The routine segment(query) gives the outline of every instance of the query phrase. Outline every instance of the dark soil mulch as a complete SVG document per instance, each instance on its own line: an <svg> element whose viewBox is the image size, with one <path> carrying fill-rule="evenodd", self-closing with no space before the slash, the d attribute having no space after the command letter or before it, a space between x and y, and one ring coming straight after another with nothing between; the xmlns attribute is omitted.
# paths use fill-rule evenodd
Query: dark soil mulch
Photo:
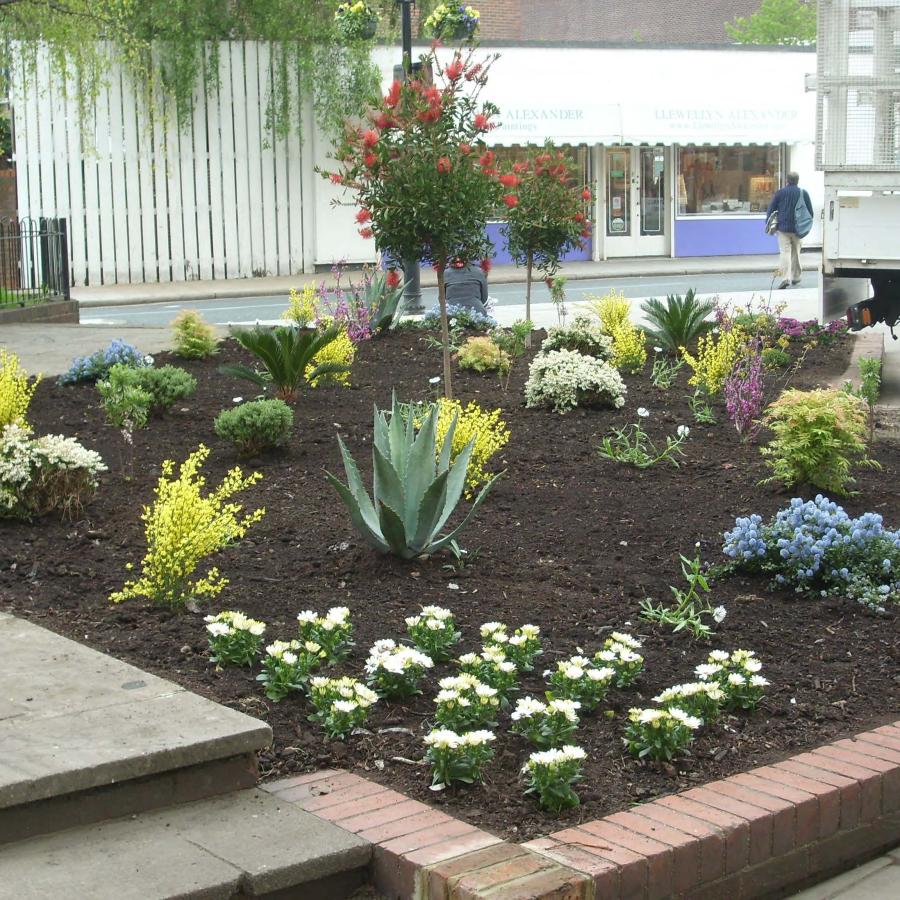
<svg viewBox="0 0 900 900"><path fill-rule="evenodd" d="M614 693L599 712L584 719L577 738L589 756L580 790L582 805L556 819L523 795L519 771L528 751L501 716L495 757L483 786L433 794L422 758L436 680L452 670L438 665L420 698L377 706L370 718L371 733L329 743L307 719L310 708L302 698L268 703L250 670L216 670L208 661L202 612L173 613L134 602L115 608L106 598L123 583L126 561L140 561L144 548L139 511L151 498L162 459L183 459L201 440L213 449L207 471L211 484L236 462L233 451L213 434L213 416L237 395L252 396L253 388L217 374L219 361L240 356L232 345L215 360L183 364L200 379L196 397L137 436L133 480L122 480L120 435L104 422L94 387L41 384L31 411L36 431L73 434L103 455L112 469L79 522L0 523L0 594L8 610L272 723L276 740L260 761L266 779L331 765L355 770L512 840L528 839L570 823L595 818L641 801L750 768L896 718L900 707L899 645L896 611L880 617L841 598L802 601L748 577L723 578L714 585L714 602L726 605L728 616L709 645L659 630L637 618L642 598L667 599L681 578L678 558L700 540L704 561L720 562L721 533L742 513L772 514L793 495L758 483L766 474L757 443L741 444L719 408L720 425L694 426L687 404L687 371L667 394L654 389L646 376L629 379L626 409L579 411L563 416L523 407L526 364L520 363L505 394L493 378L456 372L457 395L489 407L500 406L513 435L498 464L507 471L462 538L478 560L464 572L448 570L448 556L407 563L377 556L359 542L322 469L341 472L335 435L340 432L368 474L373 401L385 406L394 387L402 398L426 399L433 389L427 380L440 372L440 357L410 333L364 344L353 370L353 389L308 390L296 408L296 433L288 452L243 464L265 475L244 497L248 506L265 505L267 514L240 545L228 549L215 561L231 581L212 609L238 608L269 623L268 638L293 636L296 612L347 604L353 613L357 646L342 670L357 674L374 639L404 636L404 618L426 603L451 607L465 636L459 652L478 649L478 626L487 620L539 624L546 649L536 672L523 678L522 694L542 692L541 670L580 647L591 654L611 629L629 630L643 639L647 670L636 691ZM755 714L729 717L697 738L690 758L662 768L640 764L622 752L623 713L670 685L692 679L692 670L712 648L756 650L773 687ZM594 449L611 426L632 422L640 405L650 408L649 432L661 440L682 422L693 426L683 466L640 471L600 459ZM850 512L877 511L890 523L900 522L897 448L881 444L874 451L884 470L860 472ZM850 341L837 350L813 350L793 384L809 387L843 371Z"/></svg>

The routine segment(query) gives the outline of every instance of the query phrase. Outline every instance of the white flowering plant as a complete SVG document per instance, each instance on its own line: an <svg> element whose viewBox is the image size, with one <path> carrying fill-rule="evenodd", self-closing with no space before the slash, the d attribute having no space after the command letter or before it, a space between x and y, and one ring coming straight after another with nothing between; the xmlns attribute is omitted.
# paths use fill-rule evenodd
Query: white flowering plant
<svg viewBox="0 0 900 900"><path fill-rule="evenodd" d="M461 632L457 630L454 616L450 610L437 606L423 606L420 613L405 619L408 633L415 646L437 663L450 659L452 646L460 640Z"/></svg>
<svg viewBox="0 0 900 900"><path fill-rule="evenodd" d="M432 784L435 789L457 783L471 784L483 779L482 769L494 757L494 749L490 746L496 736L489 730L475 730L461 733L445 728L439 728L432 731L423 739L428 748L426 755L432 769Z"/></svg>
<svg viewBox="0 0 900 900"><path fill-rule="evenodd" d="M351 677L331 678L322 676L314 676L309 679L308 686L309 699L316 711L310 718L311 721L318 721L328 736L332 738L345 738L356 728L363 727L369 710L378 700L377 694L366 686Z"/></svg>
<svg viewBox="0 0 900 900"><path fill-rule="evenodd" d="M434 664L430 656L413 647L397 644L391 639L377 640L371 648L365 666L369 684L381 697L394 698L410 696L419 692L419 684L426 671L432 668Z"/></svg>
<svg viewBox="0 0 900 900"><path fill-rule="evenodd" d="M552 812L556 812L578 805L581 801L572 786L583 778L581 765L587 754L582 748L571 745L565 745L561 747L532 753L521 771L529 777L529 784L525 794L536 794L542 807Z"/></svg>
<svg viewBox="0 0 900 900"><path fill-rule="evenodd" d="M533 697L527 697L519 699L511 715L512 723L511 730L524 738L539 749L549 749L561 747L569 742L576 731L579 721L578 710L582 707L578 701L563 699L554 699L545 703Z"/></svg>
<svg viewBox="0 0 900 900"><path fill-rule="evenodd" d="M645 708L647 709L633 708L629 711L629 720L623 740L629 752L638 759L651 759L657 761L670 761L676 757L684 755L693 740L694 732L702 726L702 720L675 706L664 709Z"/></svg>
<svg viewBox="0 0 900 900"><path fill-rule="evenodd" d="M528 672L532 671L536 657L541 654L540 628L532 624L524 624L515 630L513 635L509 635L505 624L497 622L488 622L481 626L480 632L485 650L492 646L500 647L505 653L507 658L515 664L519 671Z"/></svg>
<svg viewBox="0 0 900 900"><path fill-rule="evenodd" d="M496 690L502 706L506 705L510 693L516 689L518 678L518 671L516 665L506 657L505 652L499 646L490 644L485 646L481 654L469 653L460 656L457 662L462 673L471 675Z"/></svg>
<svg viewBox="0 0 900 900"><path fill-rule="evenodd" d="M710 724L718 718L725 695L717 681L696 681L676 685L666 689L652 699L664 709L669 709L676 707L691 715L701 719L704 725Z"/></svg>
<svg viewBox="0 0 900 900"><path fill-rule="evenodd" d="M769 683L767 679L760 674L762 666L754 651L738 649L730 653L719 650L711 651L705 664L698 665L695 669L695 673L702 682L716 682L720 687L724 695L722 706L731 711L740 709L753 710L758 706Z"/></svg>
<svg viewBox="0 0 900 900"><path fill-rule="evenodd" d="M239 611L224 611L214 615L207 615L205 619L211 661L219 665L227 664L242 666L252 666L258 655L266 628L265 623L251 618Z"/></svg>
<svg viewBox="0 0 900 900"><path fill-rule="evenodd" d="M457 676L448 676L439 681L439 691L434 701L436 706L435 717L437 723L445 728L460 732L495 723L500 701L497 690L485 684L473 675L462 673Z"/></svg>
<svg viewBox="0 0 900 900"><path fill-rule="evenodd" d="M584 355L607 361L611 361L613 354L613 338L605 332L601 321L589 314L580 314L575 316L570 325L551 326L548 330L547 335L541 345L541 351L545 353L563 350L577 352Z"/></svg>
<svg viewBox="0 0 900 900"><path fill-rule="evenodd" d="M272 701L279 702L291 693L304 690L312 671L326 659L326 654L319 644L312 641L291 640L291 641L275 641L266 647L262 662L262 672L256 677L264 686L266 696Z"/></svg>
<svg viewBox="0 0 900 900"><path fill-rule="evenodd" d="M690 433L689 427L683 424L678 426L675 435L666 435L664 446L656 446L642 426L640 420L649 418L651 412L643 407L639 407L637 413L639 418L638 422L619 428L613 428L611 436L606 436L598 450L599 455L604 458L643 469L652 467L662 462L667 462L676 467L680 465L676 457L685 457L682 445L687 439Z"/></svg>
<svg viewBox="0 0 900 900"><path fill-rule="evenodd" d="M549 407L560 414L580 406L609 406L620 409L625 403L626 386L617 370L608 362L570 350L540 352L531 363L525 389L526 407Z"/></svg>
<svg viewBox="0 0 900 900"><path fill-rule="evenodd" d="M604 641L603 648L594 655L593 660L595 666L612 668L615 672L615 687L622 689L631 687L641 674L644 667L644 658L638 651L642 646L641 642L629 634L618 632L612 632L608 638Z"/></svg>
<svg viewBox="0 0 900 900"><path fill-rule="evenodd" d="M616 677L616 670L607 666L596 666L587 657L576 655L568 659L559 661L555 670L548 670L543 673L551 688L547 692L548 699L565 699L578 701L585 710L592 710L605 698Z"/></svg>
<svg viewBox="0 0 900 900"><path fill-rule="evenodd" d="M333 664L344 659L352 646L353 627L348 607L336 607L329 608L325 616L320 616L315 611L305 610L298 614L299 638L302 642L312 641L320 645L324 651L328 662Z"/></svg>

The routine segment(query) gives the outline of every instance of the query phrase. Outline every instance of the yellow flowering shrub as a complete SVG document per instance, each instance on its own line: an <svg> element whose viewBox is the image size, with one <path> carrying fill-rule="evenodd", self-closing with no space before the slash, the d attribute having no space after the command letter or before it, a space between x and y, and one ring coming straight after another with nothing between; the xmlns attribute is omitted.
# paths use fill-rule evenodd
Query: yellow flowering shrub
<svg viewBox="0 0 900 900"><path fill-rule="evenodd" d="M40 374L29 386L27 373L20 365L18 357L4 349L0 349L0 430L7 425L15 424L28 429L26 414L36 388L41 379Z"/></svg>
<svg viewBox="0 0 900 900"><path fill-rule="evenodd" d="M748 337L743 328L736 326L716 334L711 333L699 338L696 356L692 355L684 347L680 348L683 357L694 372L688 382L711 395L720 393L735 364L747 351Z"/></svg>
<svg viewBox="0 0 900 900"><path fill-rule="evenodd" d="M312 283L308 283L300 293L295 288L291 288L289 295L289 304L287 309L282 313L281 318L294 322L301 327L306 327L316 319L317 312L316 299L316 286Z"/></svg>
<svg viewBox="0 0 900 900"><path fill-rule="evenodd" d="M451 464L474 437L475 441L466 477L466 497L470 498L479 487L491 478L485 468L492 457L509 442L510 432L500 417L501 409L486 412L474 401L463 407L459 401L441 398L438 403L436 454L440 454L454 415L458 417L451 450Z"/></svg>
<svg viewBox="0 0 900 900"><path fill-rule="evenodd" d="M337 338L318 352L307 367L305 377L308 384L313 388L328 385L337 385L350 388L350 372L346 371L338 373L325 374L314 380L311 380L311 375L315 368L325 362L338 362L351 367L356 355L356 346L345 329Z"/></svg>
<svg viewBox="0 0 900 900"><path fill-rule="evenodd" d="M633 324L630 317L630 305L623 292L613 290L602 297L595 297L591 299L590 307L600 320L602 330L612 338L613 342L612 356L609 361L616 369L633 374L639 372L646 363L647 357L645 333Z"/></svg>
<svg viewBox="0 0 900 900"><path fill-rule="evenodd" d="M119 603L131 598L144 597L160 605L181 606L189 599L216 596L228 582L213 566L201 578L196 570L205 558L244 536L249 527L261 519L265 512L262 508L242 516L242 504L227 501L235 494L256 483L262 476L258 472L245 477L239 468L231 469L217 488L204 494L206 480L200 471L209 454L208 448L202 444L181 464L177 478L173 476L175 463L171 460L164 461L153 504L145 507L142 515L148 548L141 564L141 576L110 596L112 602Z"/></svg>

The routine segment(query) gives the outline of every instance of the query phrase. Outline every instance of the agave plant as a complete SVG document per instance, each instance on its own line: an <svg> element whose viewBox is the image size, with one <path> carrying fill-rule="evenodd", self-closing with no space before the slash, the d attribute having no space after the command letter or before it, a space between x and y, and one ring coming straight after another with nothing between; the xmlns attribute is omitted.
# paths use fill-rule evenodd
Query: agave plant
<svg viewBox="0 0 900 900"><path fill-rule="evenodd" d="M364 284L359 296L360 300L369 311L369 323L373 332L384 332L392 328L396 320L405 285L400 285L391 289L387 284L387 273L383 271L377 271L368 282Z"/></svg>
<svg viewBox="0 0 900 900"><path fill-rule="evenodd" d="M237 330L232 334L243 347L259 358L265 370L261 372L243 365L224 365L219 368L221 373L250 381L264 388L274 384L277 398L291 404L296 401L299 386L306 380L313 381L325 375L345 373L349 367L341 362L331 361L314 364L316 354L335 340L341 333L341 326L334 326L318 331L310 331L289 326L270 328L257 327L250 330Z"/></svg>
<svg viewBox="0 0 900 900"><path fill-rule="evenodd" d="M654 298L646 300L641 306L649 325L647 332L648 338L668 351L677 352L680 347L688 347L701 336L711 331L715 323L707 318L716 305L714 300L698 300L693 289L689 289L683 297L679 295L669 295L665 304Z"/></svg>
<svg viewBox="0 0 900 900"><path fill-rule="evenodd" d="M454 541L469 521L499 476L494 476L480 492L463 520L447 534L439 535L460 499L465 486L466 474L474 444L470 441L451 465L450 458L456 424L455 416L444 439L440 453L436 453L437 420L438 410L433 406L417 432L412 415L403 416L401 406L393 395L390 415L374 407L373 498L366 490L353 457L339 437L339 441L347 481L346 485L330 473L325 473L340 495L349 512L354 526L366 542L376 550L409 559L437 552Z"/></svg>

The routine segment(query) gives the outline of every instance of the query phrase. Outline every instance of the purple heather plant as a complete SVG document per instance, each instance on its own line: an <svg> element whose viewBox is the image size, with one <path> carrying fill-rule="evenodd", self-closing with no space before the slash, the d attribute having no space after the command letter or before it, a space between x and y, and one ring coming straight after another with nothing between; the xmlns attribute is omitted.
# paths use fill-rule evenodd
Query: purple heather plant
<svg viewBox="0 0 900 900"><path fill-rule="evenodd" d="M739 361L725 383L724 389L727 413L742 440L754 435L759 427L759 419L764 403L764 390L762 374L762 360L759 342L754 342L749 354Z"/></svg>
<svg viewBox="0 0 900 900"><path fill-rule="evenodd" d="M820 325L818 321L814 319L802 321L789 317L779 317L777 324L780 331L789 338L806 341L818 341L824 346L831 346L837 338L846 334L849 329L845 319L836 319L824 325Z"/></svg>

